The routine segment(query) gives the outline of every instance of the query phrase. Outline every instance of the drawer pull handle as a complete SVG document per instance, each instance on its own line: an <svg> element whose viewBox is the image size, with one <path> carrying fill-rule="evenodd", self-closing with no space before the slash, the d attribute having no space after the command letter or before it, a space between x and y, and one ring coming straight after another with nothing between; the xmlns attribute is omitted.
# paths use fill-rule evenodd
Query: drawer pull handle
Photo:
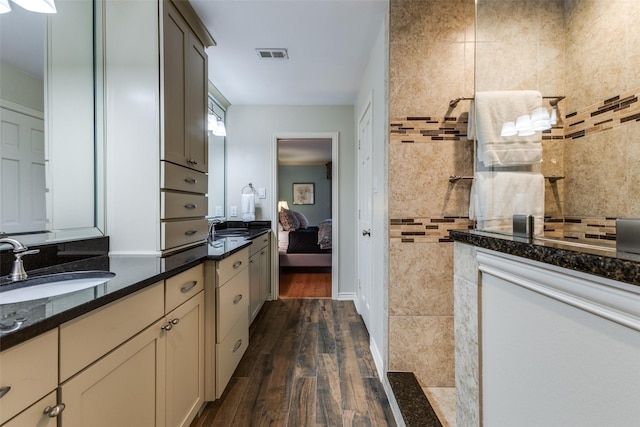
<svg viewBox="0 0 640 427"><path fill-rule="evenodd" d="M191 178L185 178L184 181L190 184L196 184L198 182L197 179Z"/></svg>
<svg viewBox="0 0 640 427"><path fill-rule="evenodd" d="M11 387L9 386L2 386L4 387L0 387L0 398L1 398L8 393L11 389Z"/></svg>
<svg viewBox="0 0 640 427"><path fill-rule="evenodd" d="M54 418L59 416L64 410L66 406L64 403L61 403L57 405L52 407L48 406L44 409L43 413L47 415L51 418Z"/></svg>
<svg viewBox="0 0 640 427"><path fill-rule="evenodd" d="M184 234L188 236L191 236L197 233L197 230L189 230L184 233Z"/></svg>
<svg viewBox="0 0 640 427"><path fill-rule="evenodd" d="M233 349L233 353L237 352L238 350L242 345L242 339L239 339L235 344Z"/></svg>
<svg viewBox="0 0 640 427"><path fill-rule="evenodd" d="M233 268L235 269L239 268L242 264L242 261L237 261L237 262L233 264Z"/></svg>
<svg viewBox="0 0 640 427"><path fill-rule="evenodd" d="M243 296L244 295L240 294L236 296L233 301L233 304L237 304L242 300Z"/></svg>
<svg viewBox="0 0 640 427"><path fill-rule="evenodd" d="M263 251L262 250L261 255L265 255L265 251Z"/></svg>
<svg viewBox="0 0 640 427"><path fill-rule="evenodd" d="M183 293L187 293L197 285L197 281L192 281L192 282L181 287L180 291Z"/></svg>
<svg viewBox="0 0 640 427"><path fill-rule="evenodd" d="M196 165L199 163L195 160L191 159L186 162L192 165Z"/></svg>
<svg viewBox="0 0 640 427"><path fill-rule="evenodd" d="M169 321L169 323L173 325L177 325L180 321L180 319L178 318L176 318Z"/></svg>
<svg viewBox="0 0 640 427"><path fill-rule="evenodd" d="M184 207L187 209L196 209L198 207L197 204L189 203L191 204L186 204Z"/></svg>

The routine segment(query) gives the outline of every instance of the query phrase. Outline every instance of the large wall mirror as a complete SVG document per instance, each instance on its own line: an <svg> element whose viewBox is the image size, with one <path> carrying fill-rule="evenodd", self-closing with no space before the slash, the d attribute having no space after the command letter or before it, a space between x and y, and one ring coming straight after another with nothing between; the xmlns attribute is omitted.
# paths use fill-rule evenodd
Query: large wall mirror
<svg viewBox="0 0 640 427"><path fill-rule="evenodd" d="M225 151L226 131L222 132L213 132L212 129L213 124L212 122L208 136L209 145L208 150L209 155L208 198L208 216L213 217L220 218L225 216L225 174ZM210 120L214 121L218 120L224 123L226 118L226 103L223 98L210 83L208 99L208 107Z"/></svg>
<svg viewBox="0 0 640 427"><path fill-rule="evenodd" d="M101 235L103 230L102 123L102 27L101 0L55 0L57 14L43 14L27 11L13 2L11 11L0 16L0 235L21 235L20 239L29 243L36 243Z"/></svg>

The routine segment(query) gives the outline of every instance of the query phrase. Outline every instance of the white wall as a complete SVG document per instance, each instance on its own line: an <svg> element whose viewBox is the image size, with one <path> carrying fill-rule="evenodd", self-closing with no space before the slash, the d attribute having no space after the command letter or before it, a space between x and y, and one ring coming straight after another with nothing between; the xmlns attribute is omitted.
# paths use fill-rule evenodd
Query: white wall
<svg viewBox="0 0 640 427"><path fill-rule="evenodd" d="M388 211L387 207L388 183L388 45L387 16L382 23L372 50L369 62L363 76L356 107L356 123L370 98L372 101L373 125L372 167L374 184L377 182L377 192L373 194L372 207L372 229L371 234L373 255L372 264L372 296L370 309L371 319L368 327L370 335L370 345L378 370L381 374L386 371L387 363L387 327L388 311L387 307L388 273Z"/></svg>
<svg viewBox="0 0 640 427"><path fill-rule="evenodd" d="M241 220L240 201L242 188L250 183L256 188L266 188L266 199L256 199L256 220L270 220L276 204L276 189L272 187L272 178L277 171L272 150L272 138L275 133L297 133L338 132L339 166L339 199L340 215L335 221L340 221L339 252L338 293L343 296L355 293L355 242L349 230L354 230L356 226L356 176L355 114L353 106L232 106L227 109L227 184L226 215L228 220ZM238 207L238 217L230 217L230 209L233 205Z"/></svg>

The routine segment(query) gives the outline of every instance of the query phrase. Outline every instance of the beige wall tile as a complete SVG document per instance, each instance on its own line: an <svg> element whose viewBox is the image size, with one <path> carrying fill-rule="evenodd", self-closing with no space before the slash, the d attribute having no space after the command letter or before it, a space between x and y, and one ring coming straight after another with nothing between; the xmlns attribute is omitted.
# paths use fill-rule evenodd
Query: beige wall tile
<svg viewBox="0 0 640 427"><path fill-rule="evenodd" d="M472 173L472 160L471 143L465 140L461 141L441 141L429 143L397 144L390 147L389 160L389 180L390 184L389 205L389 214L391 218L397 218L417 216L463 216L468 215L469 182L461 181L454 184L450 183L448 179L450 175L460 175Z"/></svg>
<svg viewBox="0 0 640 427"><path fill-rule="evenodd" d="M397 42L392 39L390 46L390 117L397 117L423 115L427 114L441 116L446 114L450 100L463 95L465 88L465 43L452 43L436 42L414 43Z"/></svg>
<svg viewBox="0 0 640 427"><path fill-rule="evenodd" d="M453 243L390 243L390 267L389 292L390 316L415 316L424 315L453 316Z"/></svg>
<svg viewBox="0 0 640 427"><path fill-rule="evenodd" d="M627 154L625 139L627 132L625 127L619 127L608 131L572 140L565 141L565 150L566 191L565 216L626 216L629 206L627 175Z"/></svg>
<svg viewBox="0 0 640 427"><path fill-rule="evenodd" d="M414 372L422 387L452 387L454 383L454 357L453 316L389 316L389 371L405 371Z"/></svg>

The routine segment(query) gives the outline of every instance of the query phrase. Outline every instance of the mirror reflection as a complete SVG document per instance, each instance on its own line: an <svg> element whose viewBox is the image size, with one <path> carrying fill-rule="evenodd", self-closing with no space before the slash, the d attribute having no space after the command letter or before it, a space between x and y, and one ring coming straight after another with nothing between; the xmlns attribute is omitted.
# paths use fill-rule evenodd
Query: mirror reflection
<svg viewBox="0 0 640 427"><path fill-rule="evenodd" d="M225 123L226 111L213 96L209 93L208 105L210 121L208 137L209 143L208 200L208 213L209 217L225 217L225 134L219 129L212 129L218 124L212 122L219 121Z"/></svg>
<svg viewBox="0 0 640 427"><path fill-rule="evenodd" d="M0 16L0 234L44 233L25 240L35 242L51 240L70 230L77 237L82 237L84 229L88 235L96 235L96 209L95 144L96 140L95 109L94 70L94 0L56 0L57 14L44 14L27 11L13 3L11 11Z"/></svg>

